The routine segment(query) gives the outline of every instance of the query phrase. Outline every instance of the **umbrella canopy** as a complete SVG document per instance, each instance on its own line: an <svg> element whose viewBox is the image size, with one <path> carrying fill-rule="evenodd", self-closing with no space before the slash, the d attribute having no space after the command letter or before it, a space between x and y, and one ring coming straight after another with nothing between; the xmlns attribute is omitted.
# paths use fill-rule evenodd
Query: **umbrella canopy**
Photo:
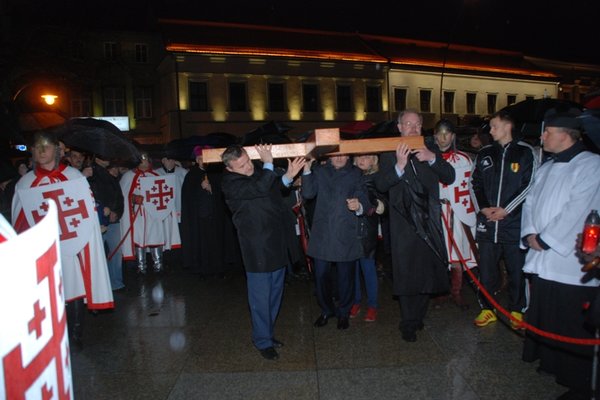
<svg viewBox="0 0 600 400"><path fill-rule="evenodd" d="M367 130L358 135L360 139L361 138L373 138L394 137L399 135L399 132L397 126L398 123L396 119L392 120L388 120L377 123Z"/></svg>
<svg viewBox="0 0 600 400"><path fill-rule="evenodd" d="M507 112L516 121L516 131L520 133L523 137L539 137L542 132L543 121L546 114L549 110L554 110L557 112L582 112L583 106L577 103L571 101L547 98L543 99L531 99L522 101L503 108L501 111Z"/></svg>
<svg viewBox="0 0 600 400"><path fill-rule="evenodd" d="M114 125L107 121L90 118L83 119L73 119L55 129L59 139L64 142L66 146L76 148L108 160L118 160L139 162L141 155L139 151L133 143Z"/></svg>
<svg viewBox="0 0 600 400"><path fill-rule="evenodd" d="M271 121L263 125L244 135L242 142L243 146L253 145L263 143L275 143L273 144L291 143L291 140L284 134L293 128L289 126L275 121Z"/></svg>
<svg viewBox="0 0 600 400"><path fill-rule="evenodd" d="M193 160L195 157L193 151L196 146L209 146L215 148L223 148L238 142L239 138L231 134L222 132L216 132L205 135L194 135L180 139L176 139L166 144L165 149L166 156L173 159L182 160Z"/></svg>
<svg viewBox="0 0 600 400"><path fill-rule="evenodd" d="M592 143L596 146L597 150L600 150L600 109L589 109L585 110L578 118L582 121L583 129L585 134L584 139L586 135Z"/></svg>

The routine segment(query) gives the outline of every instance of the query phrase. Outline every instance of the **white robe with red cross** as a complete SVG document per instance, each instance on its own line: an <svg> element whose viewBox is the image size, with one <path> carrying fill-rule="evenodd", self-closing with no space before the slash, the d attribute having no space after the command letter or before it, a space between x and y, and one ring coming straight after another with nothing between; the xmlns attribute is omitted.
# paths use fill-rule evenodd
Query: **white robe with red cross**
<svg viewBox="0 0 600 400"><path fill-rule="evenodd" d="M64 240L65 232L61 232L61 258L63 273L65 299L67 302L81 298L85 300L89 309L102 309L113 308L114 304L99 221L93 205L86 210L91 228L84 232L88 237L83 239L85 243L80 251L74 254L70 254L66 251L68 238ZM48 191L63 186L60 182L71 181L81 179L81 187L93 198L89 185L80 172L71 167L61 164L54 171L48 171L38 168L29 172L18 181L16 186L12 204L13 225L17 232L22 232L30 227L32 218L25 212L32 212L23 205L30 202L25 196L33 196L34 188L48 186ZM65 218L71 204L65 200L65 204L57 204L59 209L59 218ZM77 193L68 193L73 198L84 197Z"/></svg>
<svg viewBox="0 0 600 400"><path fill-rule="evenodd" d="M448 255L449 263L461 263L469 268L475 267L477 263L468 237L466 233L465 228L470 230L473 238L476 221L476 215L474 207L469 191L469 180L471 175L472 161L467 154L457 150L453 150L442 153L445 160L455 168L456 178L453 184L447 185L440 184L440 198L442 202L442 224Z"/></svg>
<svg viewBox="0 0 600 400"><path fill-rule="evenodd" d="M152 170L144 171L133 169L123 174L120 183L125 203L123 215L121 219L121 235L123 239L122 251L124 260L135 260L135 247L146 248L160 246L165 250L181 247L181 243L175 206L165 217L164 213L158 214L149 209L149 204L135 200L137 199L147 199L147 194L141 188L140 179L149 177L162 178L159 174Z"/></svg>

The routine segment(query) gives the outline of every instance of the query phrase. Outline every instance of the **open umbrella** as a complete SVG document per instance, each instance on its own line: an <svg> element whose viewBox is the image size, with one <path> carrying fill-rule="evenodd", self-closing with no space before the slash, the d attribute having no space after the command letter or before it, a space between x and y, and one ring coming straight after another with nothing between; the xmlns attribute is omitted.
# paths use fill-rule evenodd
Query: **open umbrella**
<svg viewBox="0 0 600 400"><path fill-rule="evenodd" d="M58 127L54 131L57 133L59 140L63 141L68 147L76 148L108 160L139 161L141 158L140 152L132 142L115 126L111 123L107 121L90 118L83 119L73 119Z"/></svg>
<svg viewBox="0 0 600 400"><path fill-rule="evenodd" d="M546 114L549 110L554 110L557 112L572 112L577 111L582 112L583 106L572 101L547 98L542 99L528 99L505 107L500 110L506 112L516 121L516 131L520 133L522 137L532 137L536 138L540 136L542 132L543 121Z"/></svg>
<svg viewBox="0 0 600 400"><path fill-rule="evenodd" d="M358 135L358 138L379 138L399 136L399 132L397 126L397 120L395 119L393 120L388 120L377 123L370 128L363 132Z"/></svg>
<svg viewBox="0 0 600 400"><path fill-rule="evenodd" d="M238 142L239 138L231 134L223 132L216 132L205 135L195 135L179 139L173 140L166 144L165 149L166 155L170 158L180 160L193 160L195 157L192 150L197 146L209 146L215 148L223 148Z"/></svg>
<svg viewBox="0 0 600 400"><path fill-rule="evenodd" d="M291 140L284 134L293 128L289 126L275 121L271 121L263 125L244 135L242 141L242 145L245 146L263 143L275 143L273 144L291 143Z"/></svg>

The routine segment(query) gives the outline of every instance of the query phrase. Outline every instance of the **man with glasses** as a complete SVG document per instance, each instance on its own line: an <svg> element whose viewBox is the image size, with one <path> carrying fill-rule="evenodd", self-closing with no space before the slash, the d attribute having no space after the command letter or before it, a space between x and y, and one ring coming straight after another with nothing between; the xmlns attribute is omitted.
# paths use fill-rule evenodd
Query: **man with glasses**
<svg viewBox="0 0 600 400"><path fill-rule="evenodd" d="M439 148L431 141L424 148L412 151L406 144L399 144L395 152L382 153L380 161L380 173L376 179L376 186L379 191L389 193L390 226L391 236L394 294L398 296L401 312L400 329L404 340L410 342L416 341L416 331L423 329L423 320L427 310L430 294L448 292L448 287L446 251L441 224L441 208L439 194L439 183L450 184L454 181L455 175L454 168L441 156ZM401 136L422 136L422 117L417 111L408 109L401 112L398 117L398 126Z"/></svg>

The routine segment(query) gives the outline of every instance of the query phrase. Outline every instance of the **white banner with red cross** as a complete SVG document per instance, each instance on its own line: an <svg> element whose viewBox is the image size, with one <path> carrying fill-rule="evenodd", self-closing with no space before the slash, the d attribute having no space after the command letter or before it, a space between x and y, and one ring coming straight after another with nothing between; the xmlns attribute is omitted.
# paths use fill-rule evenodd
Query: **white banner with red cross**
<svg viewBox="0 0 600 400"><path fill-rule="evenodd" d="M144 209L149 217L156 220L162 221L170 215L175 212L175 194L176 178L173 174L167 175L141 177L139 180L141 194L143 198Z"/></svg>
<svg viewBox="0 0 600 400"><path fill-rule="evenodd" d="M72 381L61 265L58 216L57 207L53 202L48 201L48 207L43 218L32 228L0 244L0 313L2 320L2 328L0 332L0 399L73 399Z"/></svg>
<svg viewBox="0 0 600 400"><path fill-rule="evenodd" d="M19 190L19 197L22 203L24 213L30 226L34 226L46 215L48 208L48 200L51 199L55 201L58 210L61 246L66 256L76 256L89 241L94 227L94 219L98 218L95 209L95 204L86 179L83 177L79 179L64 181L57 183Z"/></svg>

